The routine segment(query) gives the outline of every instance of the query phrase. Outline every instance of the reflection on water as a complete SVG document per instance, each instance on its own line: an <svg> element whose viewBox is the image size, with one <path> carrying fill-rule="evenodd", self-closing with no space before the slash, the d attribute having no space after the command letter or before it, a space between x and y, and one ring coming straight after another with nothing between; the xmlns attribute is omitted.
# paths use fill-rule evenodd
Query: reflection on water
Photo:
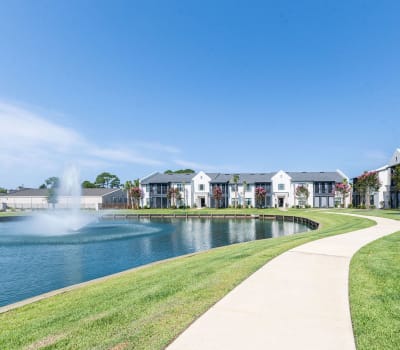
<svg viewBox="0 0 400 350"><path fill-rule="evenodd" d="M30 232L26 221L0 223L0 306L60 288L156 261L226 245L248 241L281 236L310 230L305 226L297 223L265 220L257 220L193 219L150 219L93 222L73 233L50 235Z"/></svg>

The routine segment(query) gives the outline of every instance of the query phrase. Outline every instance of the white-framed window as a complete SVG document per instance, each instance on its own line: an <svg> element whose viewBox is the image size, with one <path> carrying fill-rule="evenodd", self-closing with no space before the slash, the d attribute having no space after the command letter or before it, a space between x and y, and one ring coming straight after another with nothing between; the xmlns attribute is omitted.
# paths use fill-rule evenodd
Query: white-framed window
<svg viewBox="0 0 400 350"><path fill-rule="evenodd" d="M203 184L199 184L199 188L198 186L199 190L200 191L204 191L205 189L205 185Z"/></svg>
<svg viewBox="0 0 400 350"><path fill-rule="evenodd" d="M178 183L177 182L176 187L179 191L183 191L184 187L183 189L183 184L182 183Z"/></svg>
<svg viewBox="0 0 400 350"><path fill-rule="evenodd" d="M285 184L281 183L279 184L278 185L278 191L284 191L285 189Z"/></svg>

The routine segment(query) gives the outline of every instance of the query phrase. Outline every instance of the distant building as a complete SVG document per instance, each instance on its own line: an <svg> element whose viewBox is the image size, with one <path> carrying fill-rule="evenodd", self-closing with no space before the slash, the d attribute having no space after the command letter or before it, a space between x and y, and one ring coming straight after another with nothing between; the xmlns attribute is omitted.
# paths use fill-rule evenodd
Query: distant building
<svg viewBox="0 0 400 350"><path fill-rule="evenodd" d="M396 166L400 165L400 150L398 147L395 151L388 164L381 167L377 169L371 170L377 172L381 185L379 190L371 195L370 201L370 205L374 205L378 208L400 208L400 192L396 190L394 180L392 177L392 175ZM363 196L359 194L353 185L353 205L356 206L363 204L364 200ZM354 185L357 183L357 177L352 180Z"/></svg>
<svg viewBox="0 0 400 350"><path fill-rule="evenodd" d="M143 205L153 208L167 208L172 206L167 192L172 188L177 188L180 194L176 206L203 207L217 207L214 196L214 187L220 187L222 194L218 207L225 207L238 205L248 207L279 207L306 206L321 208L332 208L341 201L335 190L335 185L342 182L346 175L339 171L331 172L286 172L282 170L274 173L208 173L201 171L196 174L168 174L154 173L141 180L141 187L144 194ZM308 189L309 197L305 199L296 197L297 186L303 186ZM262 203L257 203L255 194L258 187L262 187L266 193ZM234 182L234 175L238 175L238 182Z"/></svg>
<svg viewBox="0 0 400 350"><path fill-rule="evenodd" d="M48 195L49 193L47 189L23 189L0 195L0 208L25 209L33 209L31 210L52 208L53 206L48 201ZM88 188L82 189L82 190L80 201L82 209L99 209L107 207L124 206L126 202L126 193L120 189ZM55 208L63 209L71 206L71 197L60 195L55 206Z"/></svg>

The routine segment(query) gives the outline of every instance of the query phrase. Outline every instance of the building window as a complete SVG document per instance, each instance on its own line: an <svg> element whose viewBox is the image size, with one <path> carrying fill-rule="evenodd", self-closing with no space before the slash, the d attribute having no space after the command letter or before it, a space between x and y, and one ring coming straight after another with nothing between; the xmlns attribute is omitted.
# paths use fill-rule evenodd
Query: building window
<svg viewBox="0 0 400 350"><path fill-rule="evenodd" d="M183 184L179 183L177 185L176 183L176 187L179 191L183 191Z"/></svg>
<svg viewBox="0 0 400 350"><path fill-rule="evenodd" d="M284 191L285 189L285 184L281 184L283 183L279 184L278 185L278 191Z"/></svg>
<svg viewBox="0 0 400 350"><path fill-rule="evenodd" d="M199 191L204 191L204 184L199 184Z"/></svg>

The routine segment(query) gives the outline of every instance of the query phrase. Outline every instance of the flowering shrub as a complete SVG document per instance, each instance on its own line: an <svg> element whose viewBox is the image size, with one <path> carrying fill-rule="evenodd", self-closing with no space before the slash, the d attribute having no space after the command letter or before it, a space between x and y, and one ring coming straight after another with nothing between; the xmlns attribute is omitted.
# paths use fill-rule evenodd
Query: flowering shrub
<svg viewBox="0 0 400 350"><path fill-rule="evenodd" d="M342 183L337 183L335 186L335 191L339 193L341 195L342 199L342 206L344 209L345 205L345 200L351 191L351 185L347 183L347 181L345 178Z"/></svg>
<svg viewBox="0 0 400 350"><path fill-rule="evenodd" d="M378 172L376 171L368 171L370 172L365 172L357 178L355 185L356 188L359 193L364 195L366 208L370 208L370 198L373 193L379 190L381 184L379 180Z"/></svg>
<svg viewBox="0 0 400 350"><path fill-rule="evenodd" d="M213 195L215 202L215 207L218 208L219 208L219 204L222 198L223 194L222 190L219 186L215 186L213 189Z"/></svg>
<svg viewBox="0 0 400 350"><path fill-rule="evenodd" d="M177 201L181 200L181 194L178 188L170 187L167 192L167 197L170 201L170 204L172 208L176 208L176 205Z"/></svg>
<svg viewBox="0 0 400 350"><path fill-rule="evenodd" d="M140 199L143 198L143 192L140 187L133 187L129 189L130 195L134 202L134 206L136 210L139 207Z"/></svg>
<svg viewBox="0 0 400 350"><path fill-rule="evenodd" d="M256 187L255 190L255 197L257 206L259 207L265 202L266 190L262 187Z"/></svg>
<svg viewBox="0 0 400 350"><path fill-rule="evenodd" d="M295 192L296 194L297 199L298 197L299 202L303 202L303 205L305 205L309 196L309 191L307 187L303 185L298 185Z"/></svg>

